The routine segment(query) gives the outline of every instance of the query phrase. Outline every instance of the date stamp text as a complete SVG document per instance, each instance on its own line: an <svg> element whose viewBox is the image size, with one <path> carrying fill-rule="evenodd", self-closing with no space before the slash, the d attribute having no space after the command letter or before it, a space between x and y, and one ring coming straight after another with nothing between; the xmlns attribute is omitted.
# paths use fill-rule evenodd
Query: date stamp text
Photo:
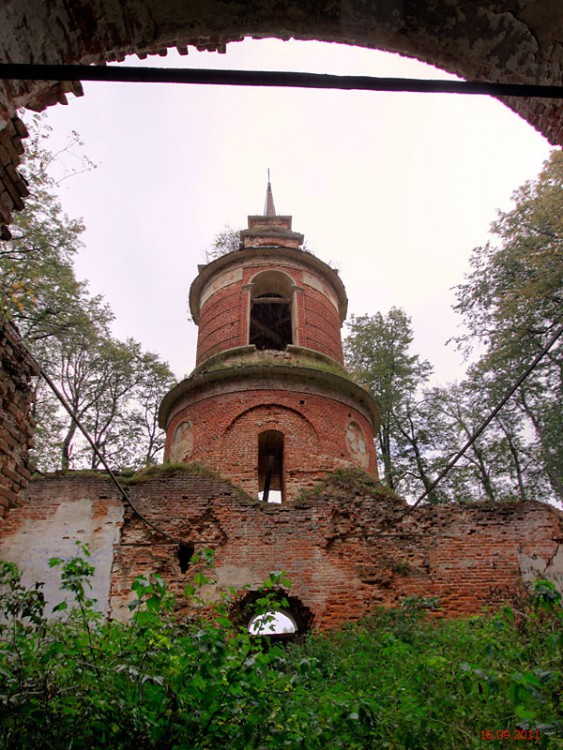
<svg viewBox="0 0 563 750"><path fill-rule="evenodd" d="M511 729L500 729L496 730L490 729L483 729L481 732L481 740L526 740L528 741L539 740L540 738L539 730L519 729L509 730Z"/></svg>

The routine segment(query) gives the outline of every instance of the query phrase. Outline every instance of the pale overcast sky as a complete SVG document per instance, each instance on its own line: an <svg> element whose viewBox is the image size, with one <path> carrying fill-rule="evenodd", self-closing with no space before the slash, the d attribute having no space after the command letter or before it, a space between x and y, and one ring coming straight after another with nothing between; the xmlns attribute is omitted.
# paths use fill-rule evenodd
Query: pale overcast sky
<svg viewBox="0 0 563 750"><path fill-rule="evenodd" d="M87 155L100 166L61 184L64 210L86 221L85 247L77 261L78 277L89 279L92 293L102 293L115 312L115 336L132 336L167 360L179 379L194 367L197 331L187 312L188 289L214 237L227 224L236 229L245 228L248 214L262 213L269 167L277 212L292 215L294 229L305 234L307 245L323 260L339 268L349 299L349 314L385 312L392 306L402 307L413 319L415 351L435 365L435 383L460 377L460 356L447 342L459 320L450 308L454 298L451 288L462 281L472 247L485 243L497 209L509 209L513 190L537 175L551 148L546 140L500 102L483 96L326 91L183 85L86 83L85 96L48 110L48 122L55 128L54 149L73 128L81 134ZM380 52L314 42L283 42L268 40L230 44L226 55L193 52L186 58L175 55L127 64L296 70L328 73L446 79L447 74L418 62Z"/></svg>

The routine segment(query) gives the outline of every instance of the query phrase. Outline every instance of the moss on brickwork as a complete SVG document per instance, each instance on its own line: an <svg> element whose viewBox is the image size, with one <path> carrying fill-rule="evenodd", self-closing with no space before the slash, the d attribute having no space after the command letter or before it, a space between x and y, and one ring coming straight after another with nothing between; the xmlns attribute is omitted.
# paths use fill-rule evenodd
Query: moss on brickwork
<svg viewBox="0 0 563 750"><path fill-rule="evenodd" d="M151 482L155 480L166 479L188 475L216 480L232 488L244 500L259 504L260 501L246 492L238 485L218 472L212 470L197 461L193 461L188 463L178 462L173 463L169 462L162 464L150 466L139 471L128 475L122 475L118 477L119 481L126 486L138 485Z"/></svg>
<svg viewBox="0 0 563 750"><path fill-rule="evenodd" d="M134 485L158 479L168 478L186 474L209 477L227 481L217 473L209 469L197 461L187 463L179 462L173 463L169 462L162 464L148 466L138 471L126 470L116 475L119 482L124 485ZM51 472L47 474L34 474L33 479L39 480L53 478L97 478L109 480L111 476L104 470L79 469L77 470Z"/></svg>
<svg viewBox="0 0 563 750"><path fill-rule="evenodd" d="M275 367L279 366L288 367L297 367L320 371L339 376L356 383L354 376L337 363L333 364L304 356L277 356L272 351L267 354L244 356L237 358L226 356L222 359L219 355L211 362L207 363L201 372L211 372L221 370L254 366Z"/></svg>
<svg viewBox="0 0 563 750"><path fill-rule="evenodd" d="M217 473L209 469L197 461L188 463L178 462L167 462L163 464L149 466L128 476L124 475L119 478L124 484L129 485L139 484L157 479L161 479L176 476L183 474L192 474L220 479L226 481Z"/></svg>
<svg viewBox="0 0 563 750"><path fill-rule="evenodd" d="M399 501L405 503L404 499L367 473L358 468L340 468L328 474L325 478L310 489L301 491L297 499L301 501L324 494L338 495L343 493L375 499L383 497Z"/></svg>

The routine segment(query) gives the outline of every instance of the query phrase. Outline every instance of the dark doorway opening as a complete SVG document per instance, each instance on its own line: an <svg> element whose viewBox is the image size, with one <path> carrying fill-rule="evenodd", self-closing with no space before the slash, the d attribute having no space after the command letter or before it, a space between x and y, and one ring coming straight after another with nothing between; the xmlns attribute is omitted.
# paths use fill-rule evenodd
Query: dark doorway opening
<svg viewBox="0 0 563 750"><path fill-rule="evenodd" d="M283 462L284 436L282 432L275 430L270 430L258 434L258 455L259 497L266 502L283 503Z"/></svg>
<svg viewBox="0 0 563 750"><path fill-rule="evenodd" d="M249 344L254 344L257 349L267 349L282 350L293 343L292 336L291 301L279 294L267 293L260 295L252 300L252 305L250 317Z"/></svg>

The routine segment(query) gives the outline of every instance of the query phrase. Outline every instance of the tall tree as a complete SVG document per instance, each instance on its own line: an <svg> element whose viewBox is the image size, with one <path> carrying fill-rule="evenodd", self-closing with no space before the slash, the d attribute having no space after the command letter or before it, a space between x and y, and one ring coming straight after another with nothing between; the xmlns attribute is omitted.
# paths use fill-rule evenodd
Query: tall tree
<svg viewBox="0 0 563 750"><path fill-rule="evenodd" d="M437 489L431 489L434 478L447 462L442 460L446 445L448 453L452 445L443 439L448 426L439 401L435 399L433 389L424 388L419 397L406 400L394 414L394 435L397 446L397 454L400 460L401 473L398 482L398 488L401 494L417 499L422 493L427 493L427 501L433 503L444 502L450 499L442 484Z"/></svg>
<svg viewBox="0 0 563 750"><path fill-rule="evenodd" d="M387 315L377 314L373 316L352 317L348 325L349 333L345 341L345 355L347 365L378 402L381 414L381 427L378 435L379 451L383 463L385 483L392 489L397 489L405 469L404 463L401 459L401 449L398 439L400 432L396 427L399 413L414 400L417 389L423 385L431 371L431 364L410 352L413 336L410 319L402 309L392 308Z"/></svg>
<svg viewBox="0 0 563 750"><path fill-rule="evenodd" d="M137 422L139 431L143 436L142 449L143 453L139 455L136 463L147 466L155 463L158 456L164 447L166 434L159 428L158 417L158 411L163 395L175 384L175 379L167 364L163 362L155 353L147 352L142 355L140 363L141 378L135 392L135 408L132 418Z"/></svg>
<svg viewBox="0 0 563 750"><path fill-rule="evenodd" d="M112 312L102 299L89 295L87 283L76 279L73 260L81 245L82 222L66 217L56 194L56 184L48 171L54 156L44 146L49 133L38 119L34 126L23 169L31 191L25 210L16 215L12 241L0 243L0 311L15 323L46 371L62 391L78 419L84 423L101 454L116 467L139 466L154 461L163 440L156 421L158 402L174 380L170 369L154 353L144 352L140 344L131 339L121 343L111 336ZM38 382L34 412L37 423L34 456L38 467L43 470L76 468L86 466L97 468L99 461L78 431L76 422L63 411L54 396L43 382Z"/></svg>
<svg viewBox="0 0 563 750"><path fill-rule="evenodd" d="M537 179L527 183L514 193L514 209L501 213L491 228L494 240L474 250L471 260L472 270L465 282L456 289L458 301L455 309L463 315L469 333L458 339L458 343L469 348L478 345L485 348L478 366L494 383L498 392L519 373L563 323L563 152L554 150ZM527 379L515 398L516 405L532 427L535 437L536 455L555 495L563 500L563 443L561 432L563 421L563 336Z"/></svg>
<svg viewBox="0 0 563 750"><path fill-rule="evenodd" d="M43 125L41 118L37 117L34 122L22 168L30 193L26 201L26 210L15 213L11 241L0 243L0 306L5 315L13 320L28 343L38 343L76 327L82 315L81 303L86 291L86 284L76 279L73 266L74 257L82 245L81 236L85 225L79 220L71 219L64 214L56 193L56 183L47 170L54 157L44 146L50 130Z"/></svg>

